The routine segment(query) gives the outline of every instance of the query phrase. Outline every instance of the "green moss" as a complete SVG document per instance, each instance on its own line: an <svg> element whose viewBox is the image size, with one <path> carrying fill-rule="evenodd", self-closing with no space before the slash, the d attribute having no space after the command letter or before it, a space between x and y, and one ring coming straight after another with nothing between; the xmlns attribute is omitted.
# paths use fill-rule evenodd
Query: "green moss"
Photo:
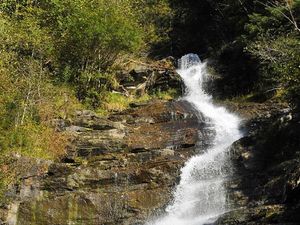
<svg viewBox="0 0 300 225"><path fill-rule="evenodd" d="M134 96L125 96L119 93L113 93L109 92L109 94L108 92L104 98L104 101L100 107L96 109L96 112L101 115L107 115L111 112L122 111L127 109L130 108L130 104L133 103L139 103L146 102L152 99L153 99L153 97L146 94L140 97Z"/></svg>
<svg viewBox="0 0 300 225"><path fill-rule="evenodd" d="M176 98L180 96L181 92L180 94L176 89L170 89L167 91L158 91L155 93L151 95L147 94L140 96L130 95L132 96L125 96L119 93L114 93L108 92L103 99L104 99L104 101L101 106L101 107L97 108L96 111L99 115L107 116L108 114L112 112L121 111L125 110L129 108L131 103L142 103L147 102L151 100L157 99L166 100L171 100Z"/></svg>
<svg viewBox="0 0 300 225"><path fill-rule="evenodd" d="M182 94L177 92L179 91L176 89L174 89L170 88L169 90L165 91L158 91L151 97L160 99L165 100L171 100L176 98L180 96Z"/></svg>
<svg viewBox="0 0 300 225"><path fill-rule="evenodd" d="M78 221L73 225L81 225L78 220L77 220L78 218L78 206L77 201L76 203L74 199L69 199L68 204L68 222L72 221Z"/></svg>

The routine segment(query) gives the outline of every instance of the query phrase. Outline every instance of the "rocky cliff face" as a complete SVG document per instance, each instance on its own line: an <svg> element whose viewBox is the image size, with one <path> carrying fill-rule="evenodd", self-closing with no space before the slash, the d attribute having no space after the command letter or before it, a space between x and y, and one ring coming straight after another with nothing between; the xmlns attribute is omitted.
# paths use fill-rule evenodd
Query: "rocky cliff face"
<svg viewBox="0 0 300 225"><path fill-rule="evenodd" d="M72 224L92 225L107 224L140 224L148 217L155 214L169 202L172 189L178 178L180 169L188 158L200 149L205 147L213 134L207 129L204 120L201 115L197 114L187 102L181 101L156 101L119 114L112 115L108 118L102 118L90 111L79 111L74 119L68 122L62 121L61 129L68 130L73 136L73 143L63 161L58 163L47 161L38 161L26 162L33 165L23 173L22 178L12 191L13 202L9 207L9 213L7 219L8 224L28 225L39 224L48 225L59 224L63 225ZM19 166L29 160L21 157L16 162ZM204 142L198 142L200 138Z"/></svg>

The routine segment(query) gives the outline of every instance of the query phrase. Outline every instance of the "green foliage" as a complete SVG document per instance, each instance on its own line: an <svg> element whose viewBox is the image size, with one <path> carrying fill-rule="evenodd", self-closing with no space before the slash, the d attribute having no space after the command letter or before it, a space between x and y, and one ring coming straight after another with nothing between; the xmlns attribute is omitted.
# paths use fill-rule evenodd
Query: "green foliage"
<svg viewBox="0 0 300 225"><path fill-rule="evenodd" d="M118 83L113 73L111 72L91 72L85 71L81 73L80 72L77 83L78 84L77 89L77 97L81 100L88 105L92 106L94 108L101 106L101 103L105 97L108 93L110 91L117 88L118 87Z"/></svg>
<svg viewBox="0 0 300 225"><path fill-rule="evenodd" d="M46 63L54 59L54 55L53 51L54 47L53 39L47 29L42 27L38 18L34 16L35 11L29 1L24 1L24 5L21 1L6 1L1 3L1 7L6 13L1 13L0 18L0 37L1 41L0 46L0 114L1 118L0 123L0 144L1 156L13 153L19 153L33 157L54 159L64 154L64 148L67 142L64 138L57 138L65 136L56 133L54 129L50 124L52 119L60 117L64 118L70 115L71 108L76 107L79 105L74 98L72 91L61 86L54 86L51 79L51 74ZM51 148L56 139L59 143L55 148ZM69 106L64 105L69 102ZM27 6L26 10L23 9Z"/></svg>
<svg viewBox="0 0 300 225"><path fill-rule="evenodd" d="M171 2L168 0L133 0L133 6L136 12L136 15L142 25L143 33L145 34L144 41L146 44L142 50L145 53L150 52L151 55L160 55L170 51L171 45L170 35L173 29L172 21L173 21L175 15L174 11L171 7Z"/></svg>
<svg viewBox="0 0 300 225"><path fill-rule="evenodd" d="M52 32L58 41L56 43L60 61L74 68L83 70L87 69L92 70L105 70L112 65L120 53L128 52L132 52L140 48L142 41L142 33L140 27L132 9L130 1L107 1L103 0L91 1L84 0L66 1L57 1L53 0L41 16L46 19L45 25L52 24Z"/></svg>
<svg viewBox="0 0 300 225"><path fill-rule="evenodd" d="M262 13L253 13L250 17L249 23L246 25L246 29L248 37L246 51L250 53L259 60L260 64L259 70L260 76L260 81L263 88L269 88L278 86L282 87L286 90L288 99L295 105L299 105L297 90L299 90L300 84L300 31L297 24L300 18L298 13L300 10L300 1L292 1L289 3L280 3L276 2L272 4L265 5L265 11Z"/></svg>
<svg viewBox="0 0 300 225"><path fill-rule="evenodd" d="M167 0L147 1L126 0L122 1L116 0L111 1L99 0L90 1L86 0L67 0L63 1L57 0L38 1L4 0L0 5L1 14L0 18L1 40L4 40L0 43L3 54L16 59L12 61L19 65L5 65L12 75L27 74L29 82L36 75L35 79L39 83L39 79L51 76L53 81L70 83L77 92L77 97L85 103L95 108L100 106L106 93L117 86L113 71L113 64L130 54L145 54L151 47L167 41L172 13ZM32 60L36 61L36 66L24 69L19 64L29 65ZM34 69L50 73L42 75L37 71L31 71ZM26 89L21 95L26 95ZM35 85L30 89L36 89Z"/></svg>

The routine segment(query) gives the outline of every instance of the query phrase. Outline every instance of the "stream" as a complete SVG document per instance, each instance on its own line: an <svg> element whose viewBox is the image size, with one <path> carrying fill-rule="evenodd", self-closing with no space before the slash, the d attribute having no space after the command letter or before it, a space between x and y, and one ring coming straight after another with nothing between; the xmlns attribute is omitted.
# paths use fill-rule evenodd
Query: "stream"
<svg viewBox="0 0 300 225"><path fill-rule="evenodd" d="M224 107L216 106L213 102L211 96L205 92L205 82L209 76L206 63L201 61L197 55L193 54L189 54L182 57L179 61L179 68L177 71L182 78L186 87L186 91L183 99L191 103L198 112L203 114L215 132L215 136L210 146L204 151L189 159L181 170L180 183L174 188L173 199L167 207L164 214L160 217L148 222L147 225L200 225L213 223L222 214L229 210L231 206L228 203L226 189L224 183L231 175L231 163L228 154L229 147L237 140L241 138L242 134L239 129L240 119L235 115L227 111Z"/></svg>

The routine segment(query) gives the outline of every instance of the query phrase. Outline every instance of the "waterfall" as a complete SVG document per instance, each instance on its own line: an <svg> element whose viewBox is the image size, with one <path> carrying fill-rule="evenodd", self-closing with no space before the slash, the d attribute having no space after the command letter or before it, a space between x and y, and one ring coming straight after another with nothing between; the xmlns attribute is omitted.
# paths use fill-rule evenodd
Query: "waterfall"
<svg viewBox="0 0 300 225"><path fill-rule="evenodd" d="M165 214L159 218L147 223L149 225L200 225L212 223L222 214L228 210L226 195L226 191L224 184L230 173L231 165L228 156L228 150L232 143L237 140L242 136L239 130L239 125L240 121L238 117L228 112L224 107L220 107L213 104L211 96L205 92L204 86L208 76L206 63L202 62L196 54L189 54L182 57L179 61L179 67L178 72L184 81L186 88L186 93L183 98L190 103L209 120L216 134L210 146L203 152L187 161L181 172L180 182L175 189L173 196L173 200L167 208Z"/></svg>

